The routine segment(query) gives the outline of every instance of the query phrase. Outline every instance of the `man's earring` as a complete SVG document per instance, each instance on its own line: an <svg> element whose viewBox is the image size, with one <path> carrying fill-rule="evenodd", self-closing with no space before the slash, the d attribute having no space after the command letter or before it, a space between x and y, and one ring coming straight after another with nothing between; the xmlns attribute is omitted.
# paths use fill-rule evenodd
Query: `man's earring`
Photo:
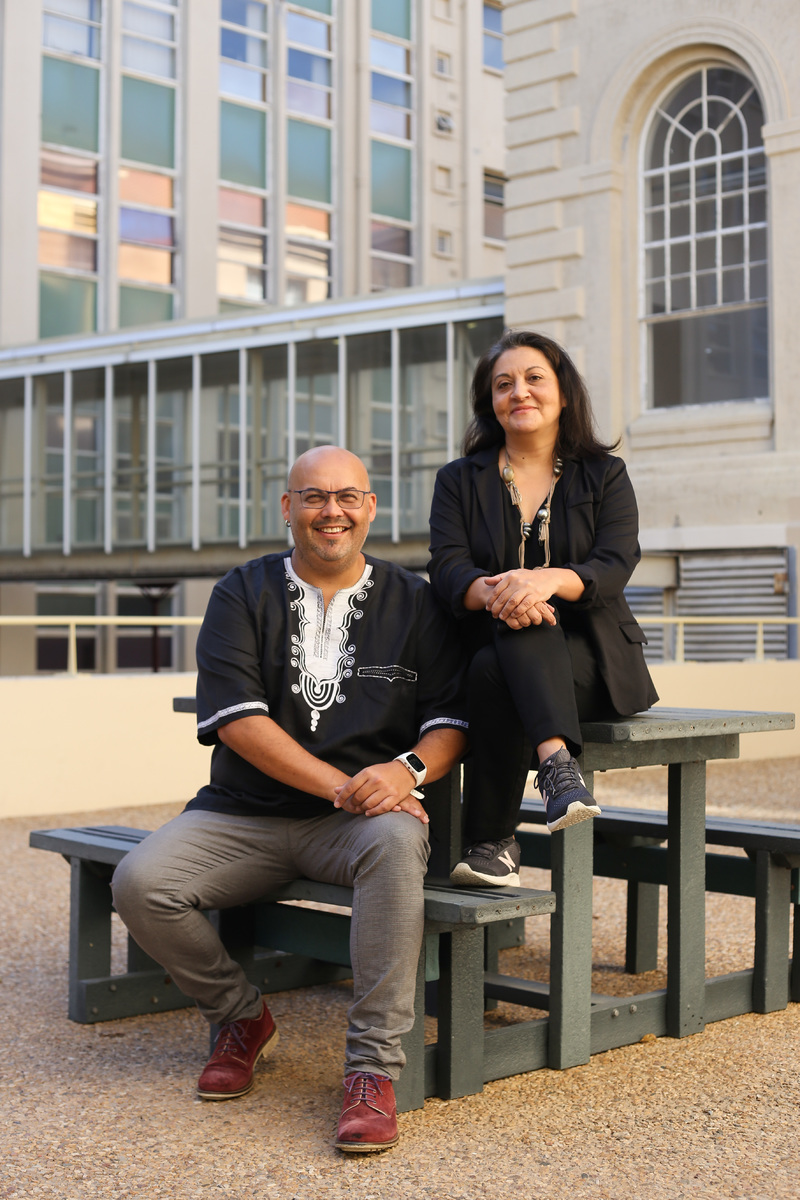
<svg viewBox="0 0 800 1200"><path fill-rule="evenodd" d="M287 528L291 528L291 522L287 519L285 519L284 523Z"/></svg>

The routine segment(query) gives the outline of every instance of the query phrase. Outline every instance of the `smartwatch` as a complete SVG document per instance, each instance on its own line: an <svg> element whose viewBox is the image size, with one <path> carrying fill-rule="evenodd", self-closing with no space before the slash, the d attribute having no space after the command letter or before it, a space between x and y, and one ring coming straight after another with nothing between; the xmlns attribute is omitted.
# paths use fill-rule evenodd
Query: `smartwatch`
<svg viewBox="0 0 800 1200"><path fill-rule="evenodd" d="M425 780L427 772L427 766L415 752L406 752L396 756L395 761L402 762L414 778L416 787L421 786Z"/></svg>

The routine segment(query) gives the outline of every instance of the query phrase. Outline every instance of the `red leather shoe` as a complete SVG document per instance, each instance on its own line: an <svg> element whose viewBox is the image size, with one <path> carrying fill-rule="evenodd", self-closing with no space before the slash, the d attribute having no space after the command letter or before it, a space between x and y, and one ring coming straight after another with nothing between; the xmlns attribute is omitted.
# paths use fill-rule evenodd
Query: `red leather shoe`
<svg viewBox="0 0 800 1200"><path fill-rule="evenodd" d="M399 1137L396 1116L396 1102L391 1079L366 1072L355 1072L346 1077L344 1083L344 1096L337 1134L336 1148L346 1152L368 1153L389 1149L397 1143Z"/></svg>
<svg viewBox="0 0 800 1200"><path fill-rule="evenodd" d="M261 1056L269 1053L278 1041L278 1031L265 1002L260 1018L242 1020L222 1026L212 1054L198 1081L197 1090L199 1097L208 1100L222 1100L239 1097L249 1092L254 1085L254 1070L256 1063Z"/></svg>

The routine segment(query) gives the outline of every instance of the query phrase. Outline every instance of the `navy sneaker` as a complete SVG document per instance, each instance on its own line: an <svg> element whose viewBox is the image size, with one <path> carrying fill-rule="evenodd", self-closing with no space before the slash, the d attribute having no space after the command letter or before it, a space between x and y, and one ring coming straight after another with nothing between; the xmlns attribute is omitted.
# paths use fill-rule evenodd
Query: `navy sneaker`
<svg viewBox="0 0 800 1200"><path fill-rule="evenodd" d="M502 840L480 842L465 847L462 860L458 862L451 872L450 879L454 884L465 886L520 886L519 870L521 858L521 848L513 837Z"/></svg>
<svg viewBox="0 0 800 1200"><path fill-rule="evenodd" d="M586 787L575 759L571 757L567 749L562 747L540 764L534 785L539 789L545 804L548 829L553 832L600 814L600 809Z"/></svg>

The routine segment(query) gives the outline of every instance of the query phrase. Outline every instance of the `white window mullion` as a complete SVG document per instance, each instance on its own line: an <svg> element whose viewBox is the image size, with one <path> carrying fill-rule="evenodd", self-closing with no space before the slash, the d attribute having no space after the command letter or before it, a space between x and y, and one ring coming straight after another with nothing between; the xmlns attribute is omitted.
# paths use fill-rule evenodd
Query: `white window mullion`
<svg viewBox="0 0 800 1200"><path fill-rule="evenodd" d="M291 468L296 455L296 344L293 340L287 344L287 409L286 414L287 430L286 441L287 463L287 475ZM289 545L293 545L291 530L287 530L287 540Z"/></svg>
<svg viewBox="0 0 800 1200"><path fill-rule="evenodd" d="M103 531L104 553L108 554L112 553L113 517L113 402L113 366L106 365L104 373L104 450Z"/></svg>
<svg viewBox="0 0 800 1200"><path fill-rule="evenodd" d="M391 509L391 541L396 544L400 541L400 392L399 365L399 330L395 327L391 331L391 492L392 498Z"/></svg>
<svg viewBox="0 0 800 1200"><path fill-rule="evenodd" d="M446 325L446 450L447 462L455 458L455 430L454 389L455 365L454 360L454 325L452 321L448 321Z"/></svg>
<svg viewBox="0 0 800 1200"><path fill-rule="evenodd" d="M338 342L337 384L338 418L338 444L346 448L348 431L347 426L347 343L345 335L340 335Z"/></svg>
<svg viewBox="0 0 800 1200"><path fill-rule="evenodd" d="M239 516L239 545L243 550L247 545L247 447L248 443L247 410L247 350L242 346L239 350L238 371L239 401L239 494L238 498Z"/></svg>
<svg viewBox="0 0 800 1200"><path fill-rule="evenodd" d="M156 547L156 362L151 359L147 365L147 426L146 433L147 457L146 527L146 543L148 552L154 552Z"/></svg>
<svg viewBox="0 0 800 1200"><path fill-rule="evenodd" d="M63 434L62 487L63 506L62 517L62 550L64 555L70 555L72 539L72 371L67 369L64 373L63 388L63 419L64 423Z"/></svg>
<svg viewBox="0 0 800 1200"><path fill-rule="evenodd" d="M191 416L192 421L191 446L191 523L192 550L196 551L200 549L200 401L201 375L201 362L199 354L193 354L192 359L192 393Z"/></svg>
<svg viewBox="0 0 800 1200"><path fill-rule="evenodd" d="M33 429L33 377L27 374L24 379L23 442L23 557L30 557L32 552L32 465L33 443L32 433Z"/></svg>

